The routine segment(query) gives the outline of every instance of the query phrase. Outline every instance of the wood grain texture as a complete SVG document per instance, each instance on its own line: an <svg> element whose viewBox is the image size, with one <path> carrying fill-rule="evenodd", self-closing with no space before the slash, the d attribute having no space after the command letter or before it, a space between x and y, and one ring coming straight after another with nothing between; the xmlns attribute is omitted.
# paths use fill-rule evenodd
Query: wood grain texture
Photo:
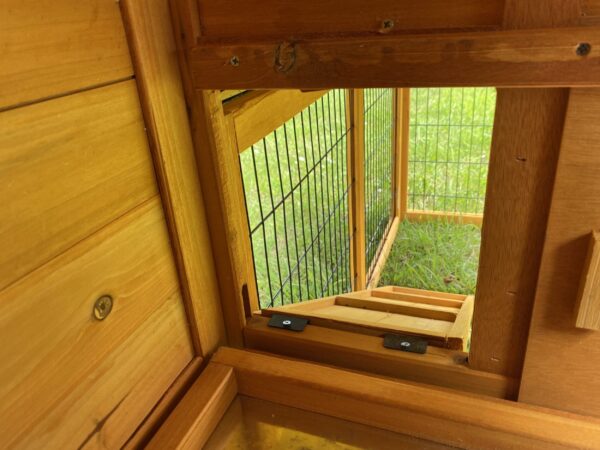
<svg viewBox="0 0 600 450"><path fill-rule="evenodd" d="M258 309L256 281L253 274L253 267L246 263L252 258L248 234L247 219L244 214L245 203L239 164L230 127L225 118L219 91L196 91L191 83L187 61L187 50L194 27L185 25L187 18L179 12L186 9L186 0L174 0L170 2L175 36L181 38L176 41L186 100L189 110L195 154L205 203L217 276L220 290L223 315L229 344L239 347L243 346L242 330L246 319L246 315ZM245 304L249 304L247 314ZM248 297L244 296L244 292L248 292Z"/></svg>
<svg viewBox="0 0 600 450"><path fill-rule="evenodd" d="M538 89L516 90L499 89L498 91L485 205L477 289L474 313L470 362L474 368L519 378L522 368L548 216L569 91L561 89ZM573 10L573 1L557 2L551 0L510 0L506 8L505 26L514 28L575 25L579 19L578 12Z"/></svg>
<svg viewBox="0 0 600 450"><path fill-rule="evenodd" d="M470 369L466 363L465 355L461 352L429 346L425 355L420 355L383 348L381 337L369 336L341 330L311 325L301 333L291 333L287 331L269 327L267 318L256 316L249 322L244 331L246 344L248 348L370 373L495 397L511 399L516 398L517 381L503 376Z"/></svg>
<svg viewBox="0 0 600 450"><path fill-rule="evenodd" d="M210 39L223 38L261 38L268 37L291 38L309 34L372 33L381 32L383 19L393 20L394 26L391 32L404 30L485 27L501 25L503 12L504 0L455 0L450 9L444 0L425 0L418 2L407 0L399 0L392 2L384 0L371 0L368 5L359 0L346 0L341 9L339 2L332 0L306 0L301 3L291 0L264 0L259 3L241 0L228 0L216 2L208 0L197 0L203 36ZM261 14L256 14L259 7Z"/></svg>
<svg viewBox="0 0 600 450"><path fill-rule="evenodd" d="M589 89L575 89L571 92L552 200L529 337L520 394L521 401L600 417L600 379L597 374L600 363L600 336L596 332L578 329L574 325L573 314L588 247L590 230L600 228L600 130L596 119L600 113L600 91Z"/></svg>
<svg viewBox="0 0 600 450"><path fill-rule="evenodd" d="M117 3L103 0L83 0L75 3L68 0L4 0L2 4L2 11L0 31L0 61L0 109L81 89L129 77L133 74L129 52Z"/></svg>
<svg viewBox="0 0 600 450"><path fill-rule="evenodd" d="M289 360L245 351L223 348L214 356L213 361L234 368L239 394L255 397L376 427L463 448L529 449L534 448L595 448L600 440L600 420L496 399L452 392L445 390L388 380L305 362Z"/></svg>
<svg viewBox="0 0 600 450"><path fill-rule="evenodd" d="M600 330L600 232L595 230L590 237L590 241L586 260L583 268L576 308L576 326L580 328L594 330Z"/></svg>
<svg viewBox="0 0 600 450"><path fill-rule="evenodd" d="M221 419L237 393L237 385L235 376L232 368L223 365L210 363L195 382L146 448L159 450L166 449L197 449L202 448Z"/></svg>
<svg viewBox="0 0 600 450"><path fill-rule="evenodd" d="M0 371L0 439L2 447L97 448L116 448L123 445L180 372L191 360L193 353L170 246L159 199L155 197L65 252L0 293L0 333L6 345L0 346L0 358L3 362ZM104 293L113 296L113 310L104 321L95 320L92 313L95 300Z"/></svg>
<svg viewBox="0 0 600 450"><path fill-rule="evenodd" d="M136 89L134 81L126 81L114 85L0 113L0 202L3 206L3 218L0 222L0 290L22 277L157 193L153 169Z"/></svg>
<svg viewBox="0 0 600 450"><path fill-rule="evenodd" d="M167 0L127 0L121 2L132 50L144 115L167 219L178 265L182 288L197 354L205 356L210 354L226 341L219 288L214 264L208 225L188 118Z"/></svg>
<svg viewBox="0 0 600 450"><path fill-rule="evenodd" d="M542 87L596 86L600 84L600 52L592 50L587 56L579 56L576 51L578 43L587 42L594 48L600 45L600 31L595 27L520 30L360 37L309 39L291 43L279 41L199 44L191 51L190 64L194 86L200 89L258 89L291 88L311 89L371 87L450 87L457 86ZM229 64L233 54L238 58L239 65Z"/></svg>
<svg viewBox="0 0 600 450"><path fill-rule="evenodd" d="M224 114L232 118L238 152L242 152L298 114L317 100L327 93L327 91L318 91L304 92L297 90L278 90L276 91L258 91L247 94L224 104Z"/></svg>

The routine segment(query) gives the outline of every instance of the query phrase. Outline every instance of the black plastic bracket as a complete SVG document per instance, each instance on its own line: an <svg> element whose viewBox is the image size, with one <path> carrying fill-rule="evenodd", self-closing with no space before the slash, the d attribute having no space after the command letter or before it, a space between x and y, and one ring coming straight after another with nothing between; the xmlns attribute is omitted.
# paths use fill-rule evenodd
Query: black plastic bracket
<svg viewBox="0 0 600 450"><path fill-rule="evenodd" d="M427 349L428 344L427 340L420 338L412 336L407 336L392 334L384 334L384 342L383 344L385 348L400 350L402 351L423 354L425 354Z"/></svg>
<svg viewBox="0 0 600 450"><path fill-rule="evenodd" d="M306 326L309 322L307 319L282 315L278 314L274 314L271 318L268 323L269 326L299 332L303 331Z"/></svg>

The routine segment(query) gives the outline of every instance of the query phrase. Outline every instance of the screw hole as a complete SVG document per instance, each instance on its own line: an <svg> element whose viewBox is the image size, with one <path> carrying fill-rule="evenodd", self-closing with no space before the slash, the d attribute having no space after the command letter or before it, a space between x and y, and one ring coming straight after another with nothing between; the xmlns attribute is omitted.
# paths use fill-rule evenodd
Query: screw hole
<svg viewBox="0 0 600 450"><path fill-rule="evenodd" d="M579 56L588 56L591 51L591 44L587 43L579 43L576 49L576 54Z"/></svg>
<svg viewBox="0 0 600 450"><path fill-rule="evenodd" d="M240 62L238 57L234 55L235 56L232 56L230 60L230 64L235 67L239 66Z"/></svg>

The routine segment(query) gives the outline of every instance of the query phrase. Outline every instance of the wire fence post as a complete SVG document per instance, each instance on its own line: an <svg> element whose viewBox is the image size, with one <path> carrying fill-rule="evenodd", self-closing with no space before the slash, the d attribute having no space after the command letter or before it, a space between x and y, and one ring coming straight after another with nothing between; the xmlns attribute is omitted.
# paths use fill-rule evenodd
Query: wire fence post
<svg viewBox="0 0 600 450"><path fill-rule="evenodd" d="M352 277L352 290L361 290L366 288L366 252L365 217L365 187L364 164L364 91L360 89L352 89L347 91L348 100L347 115L350 126L350 137L348 141L348 181L350 188L350 205L349 224L351 243L351 262L350 266Z"/></svg>
<svg viewBox="0 0 600 450"><path fill-rule="evenodd" d="M409 124L410 104L410 89L396 89L394 93L394 189L394 216L402 220L406 218L408 206L408 157L410 138Z"/></svg>

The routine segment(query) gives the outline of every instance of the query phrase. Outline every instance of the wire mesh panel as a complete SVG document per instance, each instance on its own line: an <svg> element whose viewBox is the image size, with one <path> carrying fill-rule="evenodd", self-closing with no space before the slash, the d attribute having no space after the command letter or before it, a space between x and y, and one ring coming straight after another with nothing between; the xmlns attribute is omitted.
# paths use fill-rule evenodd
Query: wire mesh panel
<svg viewBox="0 0 600 450"><path fill-rule="evenodd" d="M345 292L351 290L348 210L347 143L348 131L345 112L345 91L332 90L258 143L241 153L240 158L259 298L261 309Z"/></svg>
<svg viewBox="0 0 600 450"><path fill-rule="evenodd" d="M479 214L483 212L496 99L496 90L492 88L425 88L411 90L410 115L409 179L409 210L419 210Z"/></svg>
<svg viewBox="0 0 600 450"><path fill-rule="evenodd" d="M384 89L364 89L364 111L365 129L364 135L365 167L365 216L366 262L368 271L366 280L370 280L370 273L381 249L381 245L390 224L392 214L393 144L393 89L382 88Z"/></svg>

